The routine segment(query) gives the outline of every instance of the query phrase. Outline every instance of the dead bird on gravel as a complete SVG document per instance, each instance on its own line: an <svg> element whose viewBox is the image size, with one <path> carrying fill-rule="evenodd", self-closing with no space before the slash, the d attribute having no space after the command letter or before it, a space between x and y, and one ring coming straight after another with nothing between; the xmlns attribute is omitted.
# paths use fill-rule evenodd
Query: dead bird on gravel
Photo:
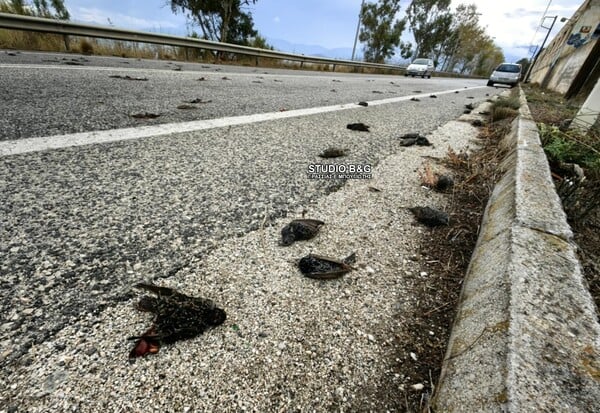
<svg viewBox="0 0 600 413"><path fill-rule="evenodd" d="M129 355L130 359L151 354L158 353L161 344L170 344L180 340L196 337L208 329L222 324L226 318L225 311L217 307L211 300L184 295L170 288L156 286L152 284L140 283L133 286L153 292L158 297L145 296L140 299L136 306L137 310L154 313L153 325L143 335L128 338L133 340L137 340Z"/></svg>
<svg viewBox="0 0 600 413"><path fill-rule="evenodd" d="M353 253L341 261L318 255L310 254L300 259L298 263L298 266L303 275L309 278L326 280L327 279L335 279L352 270L354 268L349 264L353 264L356 260L356 254Z"/></svg>
<svg viewBox="0 0 600 413"><path fill-rule="evenodd" d="M333 158L345 156L348 154L348 149L343 149L334 147L330 147L326 149L320 154L318 156L322 158Z"/></svg>
<svg viewBox="0 0 600 413"><path fill-rule="evenodd" d="M431 144L427 138L417 133L408 133L400 136L400 146L410 146L414 145L423 146L430 146Z"/></svg>
<svg viewBox="0 0 600 413"><path fill-rule="evenodd" d="M442 226L449 224L449 217L447 213L427 206L428 207L414 207L408 208L414 215L417 221L429 227Z"/></svg>
<svg viewBox="0 0 600 413"><path fill-rule="evenodd" d="M358 102L358 105L365 107L368 107L368 102L363 101L359 101L361 102Z"/></svg>
<svg viewBox="0 0 600 413"><path fill-rule="evenodd" d="M447 175L441 175L437 177L437 179L434 188L439 191L445 191L445 190L450 188L454 185L454 181L453 178Z"/></svg>
<svg viewBox="0 0 600 413"><path fill-rule="evenodd" d="M281 239L280 245L287 246L299 240L307 240L313 238L318 232L321 226L325 224L323 221L312 219L298 219L292 221L281 230L282 241Z"/></svg>
<svg viewBox="0 0 600 413"><path fill-rule="evenodd" d="M414 101L420 102L419 101L421 100L415 97L413 97L409 100Z"/></svg>
<svg viewBox="0 0 600 413"><path fill-rule="evenodd" d="M161 114L146 112L139 112L141 113L136 113L129 115L132 117L138 119L154 119L159 117L160 115Z"/></svg>
<svg viewBox="0 0 600 413"><path fill-rule="evenodd" d="M355 131L369 132L369 126L363 123L359 123L352 123L347 125L347 129L349 129Z"/></svg>

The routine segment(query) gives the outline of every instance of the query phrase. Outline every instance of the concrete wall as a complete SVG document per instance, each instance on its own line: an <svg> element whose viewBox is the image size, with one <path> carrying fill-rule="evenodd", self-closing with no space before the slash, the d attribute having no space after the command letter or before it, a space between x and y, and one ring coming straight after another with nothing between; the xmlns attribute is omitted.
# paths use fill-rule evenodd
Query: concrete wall
<svg viewBox="0 0 600 413"><path fill-rule="evenodd" d="M600 37L600 0L586 0L554 39L540 54L531 72L530 79L531 83L538 83L547 88L565 94L578 74L583 64L588 58L595 44Z"/></svg>

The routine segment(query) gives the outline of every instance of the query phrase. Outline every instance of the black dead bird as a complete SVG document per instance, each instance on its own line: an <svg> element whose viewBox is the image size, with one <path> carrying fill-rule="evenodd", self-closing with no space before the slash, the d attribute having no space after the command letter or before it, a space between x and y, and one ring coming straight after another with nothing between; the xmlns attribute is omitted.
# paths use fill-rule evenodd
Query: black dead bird
<svg viewBox="0 0 600 413"><path fill-rule="evenodd" d="M130 116L137 119L152 119L156 118L160 116L160 114L153 113L147 112L142 112L138 113L132 114Z"/></svg>
<svg viewBox="0 0 600 413"><path fill-rule="evenodd" d="M329 147L322 152L318 156L322 158L335 158L344 156L348 154L348 149L345 149L333 147Z"/></svg>
<svg viewBox="0 0 600 413"><path fill-rule="evenodd" d="M417 101L417 102L421 100L415 97L413 97L409 100L413 101Z"/></svg>
<svg viewBox="0 0 600 413"><path fill-rule="evenodd" d="M433 94L432 94L428 97L433 98L437 98L437 95Z"/></svg>
<svg viewBox="0 0 600 413"><path fill-rule="evenodd" d="M363 123L352 123L347 125L347 129L349 129L355 131L369 132L369 126Z"/></svg>
<svg viewBox="0 0 600 413"><path fill-rule="evenodd" d="M408 208L414 215L417 221L429 227L441 226L449 224L449 217L447 213L427 206L428 207L414 207Z"/></svg>
<svg viewBox="0 0 600 413"><path fill-rule="evenodd" d="M282 241L281 239L280 245L287 246L299 240L307 240L313 238L318 232L321 226L325 224L323 221L312 219L298 219L292 221L281 230Z"/></svg>
<svg viewBox="0 0 600 413"><path fill-rule="evenodd" d="M471 103L465 105L466 109L473 110L475 108L473 104Z"/></svg>
<svg viewBox="0 0 600 413"><path fill-rule="evenodd" d="M422 146L430 146L431 144L427 138L417 133L408 133L400 136L400 146L411 146L415 145Z"/></svg>
<svg viewBox="0 0 600 413"><path fill-rule="evenodd" d="M204 100L201 98L196 98L191 100L185 101L184 102L192 104L207 103L209 103L213 101L211 100Z"/></svg>
<svg viewBox="0 0 600 413"><path fill-rule="evenodd" d="M363 101L359 101L361 102L358 102L358 105L366 107L368 106L368 102Z"/></svg>
<svg viewBox="0 0 600 413"><path fill-rule="evenodd" d="M448 189L454 185L454 181L451 176L445 175L440 175L439 177L438 175L435 185L435 189L439 191L444 191Z"/></svg>
<svg viewBox="0 0 600 413"><path fill-rule="evenodd" d="M353 269L350 264L353 264L356 260L356 254L353 253L341 261L332 258L311 254L299 259L298 266L303 275L309 278L326 280L338 278Z"/></svg>
<svg viewBox="0 0 600 413"><path fill-rule="evenodd" d="M110 78L114 78L126 80L137 81L148 81L148 78L144 77L134 77L127 75L124 76L120 75L109 75Z"/></svg>
<svg viewBox="0 0 600 413"><path fill-rule="evenodd" d="M226 319L226 312L219 308L210 300L202 298L188 296L166 287L160 287L152 284L140 283L133 286L153 292L157 297L143 296L136 306L138 310L155 314L153 324L143 335L128 338L137 341L128 358L134 358L158 352L161 344L171 344L179 340L184 340L198 336L208 329L222 324Z"/></svg>

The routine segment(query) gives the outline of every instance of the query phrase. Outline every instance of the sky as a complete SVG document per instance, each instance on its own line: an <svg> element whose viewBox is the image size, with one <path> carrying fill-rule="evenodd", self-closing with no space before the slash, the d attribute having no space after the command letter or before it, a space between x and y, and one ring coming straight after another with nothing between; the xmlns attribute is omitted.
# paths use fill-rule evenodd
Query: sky
<svg viewBox="0 0 600 413"><path fill-rule="evenodd" d="M344 48L348 59L353 46L361 0L257 0L256 4L249 6L248 10L253 14L255 29L280 51L306 53L299 45L310 45L328 49ZM531 58L532 50L529 45L540 45L548 30L541 28L536 32L543 16L558 16L549 40L564 26L560 21L561 17L569 18L585 0L550 0L550 6L545 13L549 0L452 0L453 9L460 3L476 3L480 14L480 23L503 50L508 61L515 61L523 57ZM124 0L65 0L65 4L70 12L73 21L105 25L111 24L117 27L179 35L185 35L187 31L185 16L172 13L169 0L146 0L142 1ZM406 9L411 0L401 0L401 15ZM410 40L410 33L406 29L402 39ZM547 18L544 25L549 27L553 18Z"/></svg>

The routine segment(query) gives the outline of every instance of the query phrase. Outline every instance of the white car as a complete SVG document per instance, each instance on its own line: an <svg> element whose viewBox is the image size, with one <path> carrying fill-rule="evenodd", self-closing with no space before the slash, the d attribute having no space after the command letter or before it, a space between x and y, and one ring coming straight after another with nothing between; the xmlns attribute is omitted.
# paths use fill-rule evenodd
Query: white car
<svg viewBox="0 0 600 413"><path fill-rule="evenodd" d="M505 84L510 86L511 88L518 84L521 76L521 65L517 64L509 63L502 63L494 70L489 79L486 86L494 86L494 84Z"/></svg>
<svg viewBox="0 0 600 413"><path fill-rule="evenodd" d="M434 69L433 59L422 58L418 58L413 61L406 69L405 76L409 76L409 75L413 77L418 76L430 78Z"/></svg>

